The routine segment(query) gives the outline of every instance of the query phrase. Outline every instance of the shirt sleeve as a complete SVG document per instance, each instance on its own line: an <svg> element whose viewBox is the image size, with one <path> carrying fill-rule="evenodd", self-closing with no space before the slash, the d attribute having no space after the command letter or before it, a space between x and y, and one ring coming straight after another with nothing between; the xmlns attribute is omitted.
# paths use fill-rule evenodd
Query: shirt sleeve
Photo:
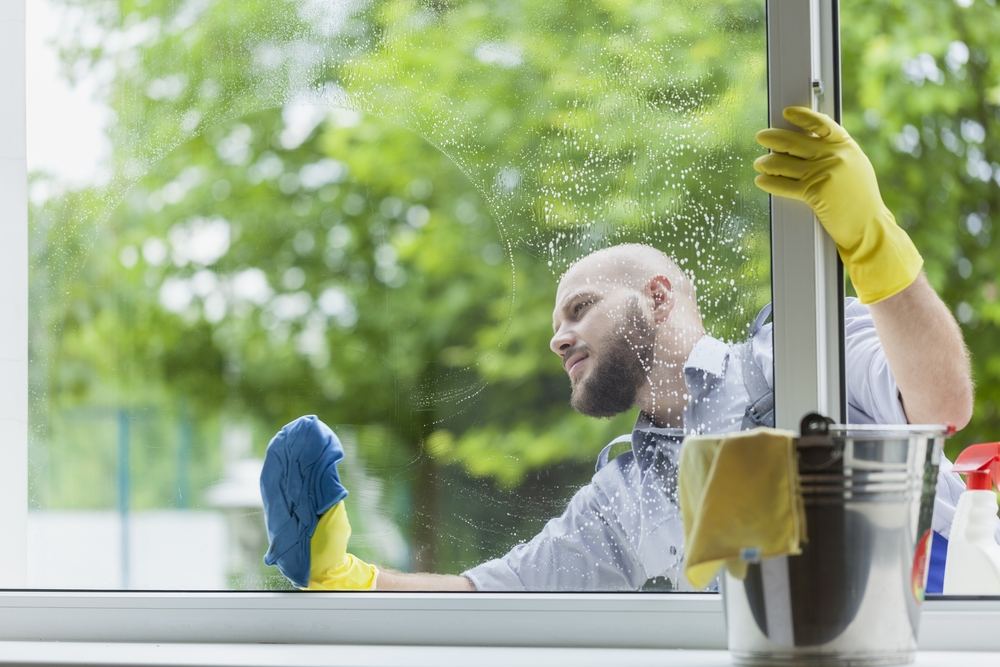
<svg viewBox="0 0 1000 667"><path fill-rule="evenodd" d="M875 328L869 309L855 298L847 298L845 302L844 316L845 320L845 364L849 418L852 423L905 424L907 420L901 401L898 388Z"/></svg>
<svg viewBox="0 0 1000 667"><path fill-rule="evenodd" d="M549 520L540 533L528 542L517 545L502 557L488 561L463 573L479 591L587 591L638 590L646 581L645 573L632 548L614 502L602 483L622 474L617 458L595 474L591 482L576 493L561 516Z"/></svg>
<svg viewBox="0 0 1000 667"><path fill-rule="evenodd" d="M880 342L869 309L854 298L847 298L845 302L845 376L848 405L848 419L850 423L903 424L908 422L899 396L899 391ZM773 369L772 325L767 323L752 339L752 351L754 359L762 371L768 387L774 387Z"/></svg>

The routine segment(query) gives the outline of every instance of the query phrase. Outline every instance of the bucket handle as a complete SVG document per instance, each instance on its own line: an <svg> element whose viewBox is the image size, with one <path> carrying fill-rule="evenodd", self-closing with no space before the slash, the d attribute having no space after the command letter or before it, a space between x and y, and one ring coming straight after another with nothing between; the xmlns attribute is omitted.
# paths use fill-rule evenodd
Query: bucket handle
<svg viewBox="0 0 1000 667"><path fill-rule="evenodd" d="M831 440L829 428L835 421L818 413L807 413L800 422L800 436L797 441L796 448L801 469L811 471L821 471L834 465L841 461L843 457L843 448ZM811 454L818 453L819 448L830 451L830 455L821 461L812 460Z"/></svg>

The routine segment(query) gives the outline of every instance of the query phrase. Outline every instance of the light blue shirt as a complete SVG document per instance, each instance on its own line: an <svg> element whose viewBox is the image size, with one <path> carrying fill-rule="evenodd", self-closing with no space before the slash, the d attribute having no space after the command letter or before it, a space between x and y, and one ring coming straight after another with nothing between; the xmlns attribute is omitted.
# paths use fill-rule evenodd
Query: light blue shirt
<svg viewBox="0 0 1000 667"><path fill-rule="evenodd" d="M684 430L654 428L647 417L641 414L632 433L617 439L602 450L593 479L574 495L563 514L547 522L542 531L528 542L517 545L506 554L462 573L481 591L576 591L639 590L650 578L667 577L679 590L691 590L682 574L683 550L683 527L677 503L677 465L684 432L726 433L773 421L773 357L771 324L763 324L765 312L752 327L750 340L732 345L706 335L695 344L683 369L689 397L684 413ZM849 423L907 424L895 383L867 308L854 298L845 302L845 350ZM958 497L965 487L942 456L932 527L947 538ZM616 442L630 442L632 449L608 461L608 451Z"/></svg>

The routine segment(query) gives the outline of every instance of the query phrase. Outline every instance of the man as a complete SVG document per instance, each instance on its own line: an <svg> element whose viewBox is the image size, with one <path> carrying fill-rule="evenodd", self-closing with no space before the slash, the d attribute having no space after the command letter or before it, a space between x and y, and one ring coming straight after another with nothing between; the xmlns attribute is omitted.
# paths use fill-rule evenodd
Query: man
<svg viewBox="0 0 1000 667"><path fill-rule="evenodd" d="M275 563L299 586L313 588L376 588L380 590L638 590L654 577L666 577L682 590L683 533L676 495L678 451L684 432L721 433L773 423L771 328L763 312L754 324L749 341L730 346L705 334L692 282L667 255L646 245L624 245L601 250L579 260L561 278L556 295L550 348L560 359L570 379L572 408L590 416L607 417L639 406L640 416L630 437L631 451L609 460L606 446L591 482L576 493L562 515L549 521L539 534L502 557L470 569L460 576L396 573L361 562L345 551L350 529L339 491L307 513L296 537L279 538L277 527L287 514L267 500L287 491L277 481L261 482L272 545L266 562ZM837 245L861 301L850 299L845 309L848 411L852 423L950 423L961 429L969 422L973 403L969 364L958 325L920 272L923 260L882 202L872 167L855 142L832 119L807 109L790 107L784 115L805 132L771 129L760 132L757 141L774 152L756 161L757 184L769 193L807 201ZM327 443L317 451L326 453L325 470L332 470L340 447L333 435L313 421L288 425L270 445L264 471L287 471L287 461L303 457L291 443L304 440ZM946 537L962 483L945 462L938 483L933 529ZM301 557L282 560L294 545Z"/></svg>

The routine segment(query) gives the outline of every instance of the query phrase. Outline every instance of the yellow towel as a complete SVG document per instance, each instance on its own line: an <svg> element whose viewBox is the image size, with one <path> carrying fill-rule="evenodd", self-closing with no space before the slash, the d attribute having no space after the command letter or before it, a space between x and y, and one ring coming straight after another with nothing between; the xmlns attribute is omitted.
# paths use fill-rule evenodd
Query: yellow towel
<svg viewBox="0 0 1000 667"><path fill-rule="evenodd" d="M768 557L799 554L806 535L804 507L800 490L793 432L759 427L754 430L719 436L690 436L683 443L680 466L679 495L685 535L685 575L696 588L703 588L709 584L724 564L734 576L743 579L748 562Z"/></svg>

